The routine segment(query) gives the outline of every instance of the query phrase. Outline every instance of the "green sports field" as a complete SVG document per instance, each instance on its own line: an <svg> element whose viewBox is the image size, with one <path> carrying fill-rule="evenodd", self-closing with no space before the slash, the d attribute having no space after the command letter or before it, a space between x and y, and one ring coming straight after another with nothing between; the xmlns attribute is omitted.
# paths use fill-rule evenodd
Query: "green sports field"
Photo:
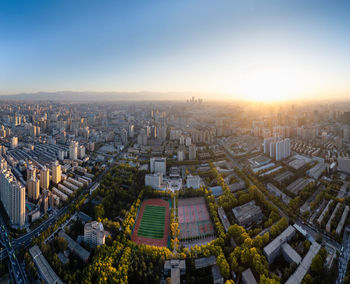
<svg viewBox="0 0 350 284"><path fill-rule="evenodd" d="M166 208L163 206L146 205L146 206L143 213L141 222L140 226L138 230L138 235L142 237L158 239L162 239L164 236L165 216L166 212Z"/></svg>

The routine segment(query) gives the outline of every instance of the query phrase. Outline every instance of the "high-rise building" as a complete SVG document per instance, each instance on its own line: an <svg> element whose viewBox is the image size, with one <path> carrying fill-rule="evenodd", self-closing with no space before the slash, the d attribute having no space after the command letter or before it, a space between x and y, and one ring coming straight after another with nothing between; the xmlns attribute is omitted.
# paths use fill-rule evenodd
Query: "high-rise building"
<svg viewBox="0 0 350 284"><path fill-rule="evenodd" d="M18 182L9 169L5 169L0 174L0 191L1 201L8 215L12 225L23 227L25 224L25 188Z"/></svg>
<svg viewBox="0 0 350 284"><path fill-rule="evenodd" d="M130 138L133 138L134 136L134 126L135 125L131 124L130 123L129 128L128 134Z"/></svg>
<svg viewBox="0 0 350 284"><path fill-rule="evenodd" d="M185 141L185 145L188 146L192 145L191 144L191 137L186 137Z"/></svg>
<svg viewBox="0 0 350 284"><path fill-rule="evenodd" d="M13 149L17 147L18 145L18 137L14 137L16 136L12 137L11 142L11 149Z"/></svg>
<svg viewBox="0 0 350 284"><path fill-rule="evenodd" d="M178 150L177 153L177 157L178 161L183 161L184 159L184 151L182 150Z"/></svg>
<svg viewBox="0 0 350 284"><path fill-rule="evenodd" d="M105 242L105 234L103 225L101 222L93 221L84 225L84 241L92 247L97 247L95 246L103 245Z"/></svg>
<svg viewBox="0 0 350 284"><path fill-rule="evenodd" d="M270 138L265 138L264 141L264 154L269 155L270 155L270 146L273 141L274 143L275 138L269 137Z"/></svg>
<svg viewBox="0 0 350 284"><path fill-rule="evenodd" d="M50 181L49 170L45 165L40 171L40 186L43 190L47 190L49 187Z"/></svg>
<svg viewBox="0 0 350 284"><path fill-rule="evenodd" d="M196 145L192 144L190 145L189 146L189 160L195 160L196 158Z"/></svg>
<svg viewBox="0 0 350 284"><path fill-rule="evenodd" d="M153 173L162 173L164 177L166 174L166 158L158 158L152 157L150 160L150 172Z"/></svg>
<svg viewBox="0 0 350 284"><path fill-rule="evenodd" d="M282 140L276 142L276 155L275 159L278 161L283 159L285 156L285 152L284 141Z"/></svg>
<svg viewBox="0 0 350 284"><path fill-rule="evenodd" d="M85 147L82 145L80 145L78 149L78 155L79 159L83 159L85 156Z"/></svg>
<svg viewBox="0 0 350 284"><path fill-rule="evenodd" d="M53 183L58 184L60 181L61 183L61 175L62 173L61 166L57 160L54 164L53 162L52 169L52 179Z"/></svg>
<svg viewBox="0 0 350 284"><path fill-rule="evenodd" d="M349 142L350 138L350 129L349 128L345 128L343 132L344 138L345 141L348 142Z"/></svg>
<svg viewBox="0 0 350 284"><path fill-rule="evenodd" d="M145 177L145 184L146 186L150 186L155 189L161 189L162 187L162 181L163 183L162 175L163 177L162 173L155 173L151 174L146 174Z"/></svg>
<svg viewBox="0 0 350 284"><path fill-rule="evenodd" d="M39 199L40 191L40 183L38 179L32 177L28 182L27 180L28 195L28 199L33 200L31 201L36 201Z"/></svg>
<svg viewBox="0 0 350 284"><path fill-rule="evenodd" d="M31 179L33 178L34 180L36 177L36 169L33 165L33 164L30 163L27 168L27 182Z"/></svg>
<svg viewBox="0 0 350 284"><path fill-rule="evenodd" d="M284 139L274 138L271 137L269 138L264 139L264 153L268 155L272 158L278 161L283 159L289 157L291 153L290 146L290 139L288 138Z"/></svg>
<svg viewBox="0 0 350 284"><path fill-rule="evenodd" d="M74 141L72 141L70 142L69 153L69 158L72 160L77 160L78 158L78 142Z"/></svg>
<svg viewBox="0 0 350 284"><path fill-rule="evenodd" d="M343 157L345 158L339 157L338 160L338 171L344 172L350 174L350 158Z"/></svg>

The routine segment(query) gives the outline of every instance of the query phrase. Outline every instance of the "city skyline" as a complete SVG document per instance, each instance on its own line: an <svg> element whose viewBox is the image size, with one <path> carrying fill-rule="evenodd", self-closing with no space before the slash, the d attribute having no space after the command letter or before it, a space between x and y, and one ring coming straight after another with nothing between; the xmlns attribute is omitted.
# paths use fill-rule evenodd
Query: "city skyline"
<svg viewBox="0 0 350 284"><path fill-rule="evenodd" d="M3 67L0 73L0 95L20 93L52 92L68 90L77 91L158 93L159 99L170 100L169 93L194 93L207 99L240 99L256 101L275 101L309 99L345 99L349 97L350 85L348 81L350 57L348 52L350 19L346 16L349 5L346 1L263 1L225 1L215 2L207 1L175 2L153 1L149 3L136 2L130 3L110 1L97 2L91 1L80 1L34 2L14 1L0 4L0 33L2 40L0 60Z"/></svg>

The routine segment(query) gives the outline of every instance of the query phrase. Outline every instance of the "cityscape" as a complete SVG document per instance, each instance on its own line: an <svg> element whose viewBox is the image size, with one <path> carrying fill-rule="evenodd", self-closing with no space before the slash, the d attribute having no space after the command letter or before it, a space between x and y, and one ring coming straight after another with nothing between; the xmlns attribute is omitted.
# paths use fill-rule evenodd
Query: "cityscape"
<svg viewBox="0 0 350 284"><path fill-rule="evenodd" d="M208 1L152 1L143 3L116 1L5 1L0 4L0 62L4 63L0 71L0 283L38 283L56 284L65 283L258 284L277 284L350 283L350 95L349 4L344 1Z"/></svg>

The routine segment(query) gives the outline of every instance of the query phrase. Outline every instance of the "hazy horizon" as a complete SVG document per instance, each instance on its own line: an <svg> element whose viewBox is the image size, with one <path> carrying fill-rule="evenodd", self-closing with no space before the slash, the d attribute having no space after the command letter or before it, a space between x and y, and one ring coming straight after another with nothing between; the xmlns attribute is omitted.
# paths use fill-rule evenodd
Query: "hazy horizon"
<svg viewBox="0 0 350 284"><path fill-rule="evenodd" d="M350 66L349 39L350 21L348 14L350 4L346 1L252 1L153 1L147 2L97 1L14 1L0 3L0 33L2 41L0 48L0 95L25 93L70 91L74 92L163 93L174 93L201 94L208 99L224 99L258 101L278 101L340 99L350 98Z"/></svg>

